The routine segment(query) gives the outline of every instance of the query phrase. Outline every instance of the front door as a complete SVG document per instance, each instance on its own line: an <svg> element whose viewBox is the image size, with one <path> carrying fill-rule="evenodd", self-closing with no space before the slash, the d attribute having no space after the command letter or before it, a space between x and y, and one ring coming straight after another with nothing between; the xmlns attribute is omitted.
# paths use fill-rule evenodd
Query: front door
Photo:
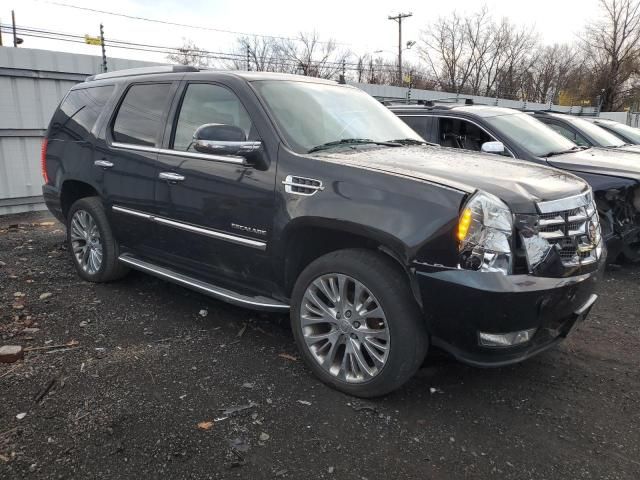
<svg viewBox="0 0 640 480"><path fill-rule="evenodd" d="M245 133L247 140L257 141L261 140L247 111L237 96L228 88L218 84L193 82L185 85L179 105L176 111L173 129L165 148L161 150L158 158L159 168L156 195L157 204L164 206L165 215L158 223L159 232L169 259L182 269L207 278L217 284L226 284L238 291L255 289L264 291L271 276L267 253L274 211L275 162L266 162L264 166L243 164L242 158L197 153L192 147L192 138L196 129L204 124L225 124L240 127Z"/></svg>

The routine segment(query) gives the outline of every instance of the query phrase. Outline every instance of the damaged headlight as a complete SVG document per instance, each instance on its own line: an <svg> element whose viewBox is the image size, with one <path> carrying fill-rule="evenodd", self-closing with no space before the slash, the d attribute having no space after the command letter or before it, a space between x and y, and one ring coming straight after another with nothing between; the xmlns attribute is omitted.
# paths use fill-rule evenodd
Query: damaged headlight
<svg viewBox="0 0 640 480"><path fill-rule="evenodd" d="M486 192L477 191L467 202L461 212L458 225L457 237L459 242L459 267L471 270L509 274L512 270L512 251L511 244L513 228L513 216L508 206L497 197Z"/></svg>

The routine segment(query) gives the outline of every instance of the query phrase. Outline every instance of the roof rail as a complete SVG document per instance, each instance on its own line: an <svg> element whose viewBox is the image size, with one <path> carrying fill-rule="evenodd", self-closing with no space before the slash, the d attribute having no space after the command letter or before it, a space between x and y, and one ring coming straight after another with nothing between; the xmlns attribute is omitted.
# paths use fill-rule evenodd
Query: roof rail
<svg viewBox="0 0 640 480"><path fill-rule="evenodd" d="M196 67L185 65L162 65L160 66L144 67L120 70L98 74L87 77L86 81L90 81L124 77L155 74L166 73L195 72L200 71Z"/></svg>

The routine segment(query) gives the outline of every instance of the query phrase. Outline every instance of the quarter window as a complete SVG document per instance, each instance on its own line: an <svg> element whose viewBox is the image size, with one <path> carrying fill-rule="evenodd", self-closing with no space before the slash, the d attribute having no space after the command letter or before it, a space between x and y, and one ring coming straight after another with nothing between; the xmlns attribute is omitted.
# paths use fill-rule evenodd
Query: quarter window
<svg viewBox="0 0 640 480"><path fill-rule="evenodd" d="M258 140L257 134L254 130L249 115L236 95L225 87L209 84L189 84L185 93L180 110L176 126L173 144L173 150L190 151L194 133L201 125L214 123L237 126L244 131L246 140Z"/></svg>
<svg viewBox="0 0 640 480"><path fill-rule="evenodd" d="M53 120L51 135L68 137L71 141L86 140L89 133L95 124L103 108L114 90L114 86L103 86L71 90L62 103Z"/></svg>
<svg viewBox="0 0 640 480"><path fill-rule="evenodd" d="M127 92L115 118L112 131L114 141L123 143L150 146L155 145L163 126L162 117L170 99L169 95L171 84L138 84L131 87Z"/></svg>

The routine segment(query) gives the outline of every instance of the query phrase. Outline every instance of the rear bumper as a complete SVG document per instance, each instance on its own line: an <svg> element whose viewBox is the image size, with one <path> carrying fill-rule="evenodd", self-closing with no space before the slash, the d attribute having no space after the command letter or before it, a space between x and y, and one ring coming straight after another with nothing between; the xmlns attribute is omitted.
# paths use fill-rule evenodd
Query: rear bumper
<svg viewBox="0 0 640 480"><path fill-rule="evenodd" d="M500 273L492 273L451 270L436 272L416 271L417 279L433 344L449 352L462 362L481 367L495 367L520 362L555 345L567 336L576 323L586 318L597 297L594 293L605 262L601 262L600 268L596 271L567 278L547 278L528 275L514 275L506 276ZM536 334L526 343L510 347L488 347L480 344L479 333L503 334L536 328Z"/></svg>
<svg viewBox="0 0 640 480"><path fill-rule="evenodd" d="M44 200L47 207L50 212L60 221L64 224L66 223L66 219L65 219L61 204L61 197L59 189L52 185L45 184L42 188Z"/></svg>

